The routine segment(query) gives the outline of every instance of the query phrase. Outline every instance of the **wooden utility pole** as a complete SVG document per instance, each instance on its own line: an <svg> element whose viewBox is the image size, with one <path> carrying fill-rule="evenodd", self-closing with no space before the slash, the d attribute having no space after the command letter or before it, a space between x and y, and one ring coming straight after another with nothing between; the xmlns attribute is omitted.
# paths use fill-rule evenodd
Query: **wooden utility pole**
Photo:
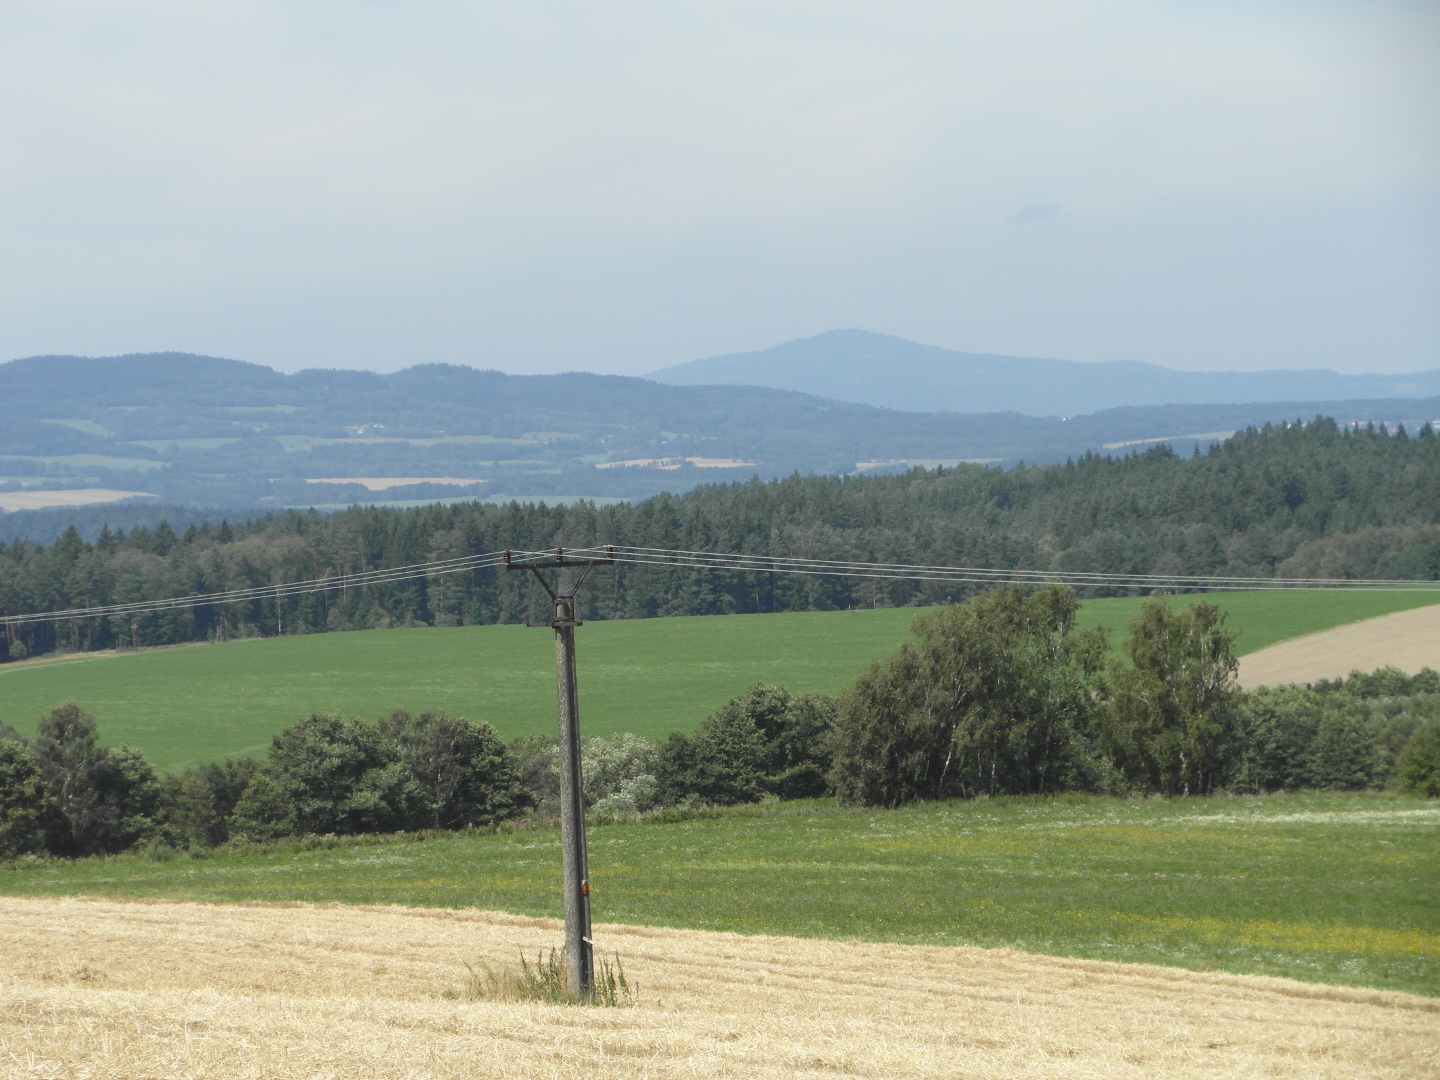
<svg viewBox="0 0 1440 1080"><path fill-rule="evenodd" d="M566 557L564 548L557 548L552 559L513 558L510 550L505 553L505 565L512 570L531 570L551 598L555 617L549 623L527 623L531 626L549 626L555 630L559 740L560 810L565 928L565 958L568 994L576 1000L588 1000L594 993L594 976L583 786L581 763L574 629L582 624L576 617L575 596L594 565L613 565L613 549L607 547L604 559ZM566 588L561 582L565 569L580 569L579 576ZM540 571L546 569L557 570L554 588Z"/></svg>

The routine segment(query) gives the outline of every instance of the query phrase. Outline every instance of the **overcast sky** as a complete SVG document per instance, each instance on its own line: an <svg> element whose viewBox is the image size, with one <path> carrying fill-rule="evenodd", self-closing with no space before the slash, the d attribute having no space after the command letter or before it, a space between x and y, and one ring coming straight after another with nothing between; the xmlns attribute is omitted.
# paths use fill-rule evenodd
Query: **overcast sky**
<svg viewBox="0 0 1440 1080"><path fill-rule="evenodd" d="M292 370L311 365L392 369L434 360L533 372L575 369L630 373L844 327L862 327L961 350L1099 360L1129 358L1188 368L1332 367L1347 371L1402 371L1440 366L1440 3L1159 0L580 2L69 2L6 0L0 7L0 356L178 350L229 356Z"/></svg>

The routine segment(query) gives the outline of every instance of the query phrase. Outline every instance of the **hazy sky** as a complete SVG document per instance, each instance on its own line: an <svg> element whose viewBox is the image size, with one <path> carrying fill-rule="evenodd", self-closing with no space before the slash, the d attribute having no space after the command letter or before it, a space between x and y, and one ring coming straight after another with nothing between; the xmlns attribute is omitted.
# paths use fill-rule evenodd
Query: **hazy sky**
<svg viewBox="0 0 1440 1080"><path fill-rule="evenodd" d="M1128 358L1192 368L1327 366L1354 372L1440 368L1440 3L1181 0L574 2L38 2L0 3L0 355L188 350L276 365L396 368L436 360L521 371L592 370L629 373L843 327L864 327L956 349L1098 360Z"/></svg>

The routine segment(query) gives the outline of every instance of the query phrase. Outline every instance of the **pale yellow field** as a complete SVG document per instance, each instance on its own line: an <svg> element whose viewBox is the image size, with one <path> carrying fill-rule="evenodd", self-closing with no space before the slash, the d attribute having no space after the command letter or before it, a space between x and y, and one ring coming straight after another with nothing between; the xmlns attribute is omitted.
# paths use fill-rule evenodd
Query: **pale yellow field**
<svg viewBox="0 0 1440 1080"><path fill-rule="evenodd" d="M412 909L2 898L0 913L0 1077L133 1078L764 1077L1433 1077L1440 1073L1440 1001L1402 994L990 950L829 942L617 926L597 927L598 942L619 954L641 990L637 1008L605 1009L445 999L444 990L465 983L464 962L502 964L558 941L557 923L495 913Z"/></svg>
<svg viewBox="0 0 1440 1080"><path fill-rule="evenodd" d="M0 509L7 512L67 506L77 506L113 502L129 498L150 496L147 492L90 488L85 489L15 491L0 493Z"/></svg>
<svg viewBox="0 0 1440 1080"><path fill-rule="evenodd" d="M1433 605L1364 620L1273 645L1240 658L1239 683L1245 687L1317 682L1322 679L1342 678L1356 670L1368 672L1384 666L1393 666L1413 675L1426 666L1440 670L1440 605Z"/></svg>

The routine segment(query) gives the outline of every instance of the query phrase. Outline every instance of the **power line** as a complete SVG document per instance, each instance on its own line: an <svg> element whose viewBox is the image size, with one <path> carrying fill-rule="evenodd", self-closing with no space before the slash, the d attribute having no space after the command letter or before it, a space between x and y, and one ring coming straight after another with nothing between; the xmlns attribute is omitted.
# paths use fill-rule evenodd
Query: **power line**
<svg viewBox="0 0 1440 1080"><path fill-rule="evenodd" d="M441 576L499 565L503 562L503 551L351 574L326 575L320 578L205 594L194 594L186 596L0 617L0 621L14 625L47 621L60 621L219 605L262 599L282 598L427 577Z"/></svg>
<svg viewBox="0 0 1440 1080"><path fill-rule="evenodd" d="M1132 587L1177 587L1217 590L1295 589L1377 589L1434 591L1440 588L1440 581L1377 579L1299 578L1263 578L1224 576L1123 574L1102 572L1004 569L813 559L645 548L614 544L615 560L634 564L760 572L950 583L999 583L1032 584L1051 582L1063 584Z"/></svg>
<svg viewBox="0 0 1440 1080"><path fill-rule="evenodd" d="M1120 588L1182 588L1200 591L1252 591L1289 589L1375 591L1440 591L1440 582L1416 580L1167 575L964 567L666 549L626 545L566 549L573 558L603 558L627 565L876 580L942 584L1054 584ZM503 564L507 557L518 560L549 558L554 550L494 552L350 574L327 575L318 578L218 592L0 617L11 626L50 621L64 621L275 599L487 569Z"/></svg>

